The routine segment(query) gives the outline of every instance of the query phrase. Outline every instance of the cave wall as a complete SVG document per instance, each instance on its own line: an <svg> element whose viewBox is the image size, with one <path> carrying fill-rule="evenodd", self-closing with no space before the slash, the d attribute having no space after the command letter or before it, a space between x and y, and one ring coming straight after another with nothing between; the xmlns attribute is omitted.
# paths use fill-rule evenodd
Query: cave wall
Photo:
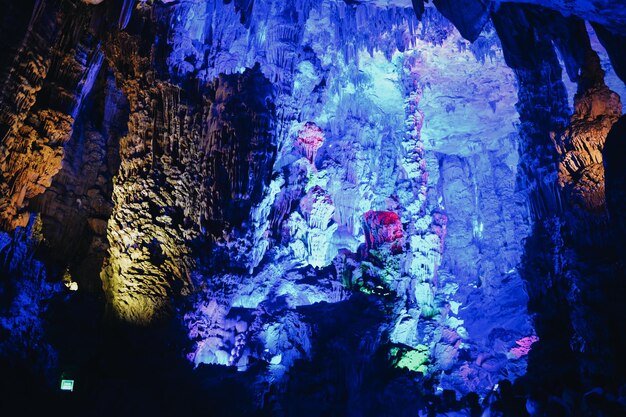
<svg viewBox="0 0 626 417"><path fill-rule="evenodd" d="M388 385L417 374L435 390L487 394L502 376L514 380L526 374L535 387L531 398L544 404L548 395L565 396L566 388L583 391L620 376L622 336L617 325L607 327L603 317L617 316L623 287L620 283L620 193L619 155L611 162L602 158L606 138L619 143L622 106L618 95L605 85L605 71L614 68L612 87L621 76L622 8L592 12L584 2L550 2L543 6L471 1L471 13L461 13L444 0L422 9L420 2L255 2L82 2L41 0L16 9L15 36L3 40L0 182L0 226L2 231L3 295L45 287L31 302L42 308L27 316L38 326L55 291L97 294L106 306L108 319L147 327L179 319L191 343L184 351L193 366L221 365L249 371L261 391L268 390L271 405L257 398L256 406L298 409L311 401L302 394L312 382L334 388L319 393L333 414L376 409L377 400L362 401L363 393L373 391L382 369L393 368ZM7 319L20 306L11 300L3 314L6 347L21 341L40 343L42 331L24 339L21 324ZM608 55L600 60L583 19L589 19Z"/></svg>
<svg viewBox="0 0 626 417"><path fill-rule="evenodd" d="M211 83L203 86L196 96L188 97L186 91L174 83L155 79L159 72L151 69L150 43L142 44L122 33L108 45L117 77L130 103L129 133L119 141L122 163L116 180L113 198L115 206L108 230L108 240L112 245L108 262L103 273L104 288L115 315L132 322L144 323L157 320L158 316L166 313L171 297L187 292L193 263L189 246L194 239L207 238L207 244L228 234L228 229L242 226L252 206L262 198L264 187L269 181L270 166L275 154L273 93L266 78L256 69L251 69L241 75L220 76ZM154 30L146 14L136 29L144 31ZM124 50L136 50L129 63Z"/></svg>
<svg viewBox="0 0 626 417"><path fill-rule="evenodd" d="M546 79L559 80L560 68L550 40L534 40L538 43L529 48L532 42L501 35L509 64L513 67L520 82L520 99L518 106L521 122L520 135L522 150L521 166L528 173L520 178L529 194L531 213L534 219L532 233L526 241L522 268L529 294L529 310L535 314L535 325L540 341L537 347L537 356L529 362L529 374L537 386L535 396L545 399L547 386L553 395L563 396L568 389L588 388L605 381L618 380L613 373L620 361L612 347L621 345L620 338L601 319L611 314L611 302L601 302L597 297L602 293L609 299L620 291L619 255L613 249L614 242L620 241L608 227L601 149L612 126L621 113L620 97L606 87L598 56L591 50L588 40L582 44L584 49L577 73L578 90L574 98L573 113L568 113L564 85L558 81L546 90ZM524 26L543 20L536 10L510 6L499 11L494 18L499 34L510 32L512 25ZM567 407L585 406L585 399L576 398ZM581 23L570 21L569 25L578 26L582 30ZM580 385L566 384L565 380L577 381ZM554 25L555 20L543 24Z"/></svg>

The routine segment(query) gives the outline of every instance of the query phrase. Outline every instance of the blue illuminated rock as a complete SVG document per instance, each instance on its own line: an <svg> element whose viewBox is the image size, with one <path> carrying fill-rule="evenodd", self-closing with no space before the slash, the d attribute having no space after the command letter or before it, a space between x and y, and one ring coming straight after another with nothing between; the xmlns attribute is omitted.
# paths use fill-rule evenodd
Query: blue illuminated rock
<svg viewBox="0 0 626 417"><path fill-rule="evenodd" d="M617 404L624 379L624 332L607 318L620 316L623 303L623 203L620 144L624 69L622 52L626 22L623 1L576 0L474 1L369 0L67 1L5 2L0 51L0 363L9 369L7 381L25 369L33 372L26 393L39 377L57 389L61 368L77 368L87 375L76 383L77 404L95 404L104 415L135 415L138 408L152 415L392 416L479 414L478 397L490 416L509 408L546 416L559 404L597 416L595 404Z"/></svg>

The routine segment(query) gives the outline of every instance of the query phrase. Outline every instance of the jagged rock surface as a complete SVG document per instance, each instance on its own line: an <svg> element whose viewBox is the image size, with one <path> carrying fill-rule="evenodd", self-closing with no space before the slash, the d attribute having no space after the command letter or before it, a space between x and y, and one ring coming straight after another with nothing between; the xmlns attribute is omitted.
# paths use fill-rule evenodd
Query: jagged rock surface
<svg viewBox="0 0 626 417"><path fill-rule="evenodd" d="M28 220L28 213L23 210L30 199L42 193L51 184L52 178L60 169L64 153L63 146L71 137L74 120L84 97L89 91L103 61L103 56L89 23L90 13L82 6L64 2L60 8L53 2L37 2L27 31L15 59L12 69L4 81L2 95L2 117L0 131L2 138L0 192L0 223L3 229L11 230L17 226L25 226ZM69 27L76 28L70 37L59 36Z"/></svg>
<svg viewBox="0 0 626 417"><path fill-rule="evenodd" d="M185 354L203 380L196 392L202 403L212 377L222 391L246 399L246 406L270 415L406 415L435 410L441 389L488 396L502 376L525 384L530 408L542 413L550 395L571 407L594 407L582 395L600 380L621 380L623 338L617 325L603 326L603 317L617 316L621 305L620 250L609 243L623 232L620 155L602 159L604 143L615 149L622 135L620 99L604 85L603 74L581 17L591 20L621 78L624 12L618 2L594 11L597 1L547 2L546 7L474 0L463 11L447 0L434 1L436 8L417 0L328 1L120 1L36 0L29 27L0 42L3 58L0 127L0 228L17 232L0 235L1 297L16 295L0 313L0 344L13 353L22 341L53 367L54 348L44 343L45 307L63 282L80 297L103 287L109 316L133 326L182 322L185 343L177 342L175 331L165 331L164 346ZM577 90L572 114L561 65ZM19 323L19 309L30 309ZM115 346L125 355L124 340ZM27 21L21 9L17 21Z"/></svg>
<svg viewBox="0 0 626 417"><path fill-rule="evenodd" d="M566 407L595 407L587 403L580 393L592 388L599 380L611 380L615 377L610 362L620 363L612 346L622 346L621 337L601 324L601 317L609 317L613 308L611 302L601 304L596 297L601 293L610 300L620 290L618 253L602 244L610 238L604 197L601 153L607 133L621 111L618 97L605 87L595 52L587 50L581 69L573 116L568 117L564 85L558 81L545 90L545 79L560 80L560 71L551 41L545 38L524 41L506 36L513 27L519 27L518 32L541 19L537 12L527 7L502 7L494 17L509 62L520 81L520 156L523 175L520 183L530 194L530 214L534 218L533 231L525 243L525 254L520 270L527 284L530 311L535 314L535 326L539 339L529 365L529 379L538 387L531 395L538 413L544 412L546 389L555 397L565 398ZM549 388L553 382L565 380L578 381L563 388ZM569 389L578 393L570 398ZM583 42L582 48L588 48L588 42ZM603 256L598 256L598 251L605 251Z"/></svg>

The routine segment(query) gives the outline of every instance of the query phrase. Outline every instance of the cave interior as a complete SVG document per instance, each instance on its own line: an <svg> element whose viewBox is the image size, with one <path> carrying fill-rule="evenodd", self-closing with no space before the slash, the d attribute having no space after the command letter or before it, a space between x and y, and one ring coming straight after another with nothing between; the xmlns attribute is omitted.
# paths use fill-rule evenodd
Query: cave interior
<svg viewBox="0 0 626 417"><path fill-rule="evenodd" d="M0 0L0 415L67 416L448 417L617 417L626 415L626 330L621 319L626 303L626 120L626 0Z"/></svg>

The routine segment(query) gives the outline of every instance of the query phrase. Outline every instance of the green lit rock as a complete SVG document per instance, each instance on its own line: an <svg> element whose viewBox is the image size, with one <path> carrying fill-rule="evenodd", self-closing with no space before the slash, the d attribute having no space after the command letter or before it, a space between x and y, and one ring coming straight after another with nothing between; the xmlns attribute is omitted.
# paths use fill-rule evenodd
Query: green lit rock
<svg viewBox="0 0 626 417"><path fill-rule="evenodd" d="M395 366L398 368L405 368L411 371L426 374L428 370L428 366L430 362L430 356L429 349L427 346L420 344L414 349L406 349L395 347L390 350L390 356L393 358L399 358Z"/></svg>

